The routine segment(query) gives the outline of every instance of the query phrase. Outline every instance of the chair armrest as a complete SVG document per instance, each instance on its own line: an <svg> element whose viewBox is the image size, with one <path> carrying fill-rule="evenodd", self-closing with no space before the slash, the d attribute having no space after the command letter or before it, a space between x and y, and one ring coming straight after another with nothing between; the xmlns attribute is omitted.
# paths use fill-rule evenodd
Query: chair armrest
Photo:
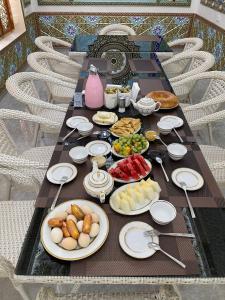
<svg viewBox="0 0 225 300"><path fill-rule="evenodd" d="M225 110L222 110L222 111L211 114L203 117L197 120L190 122L189 125L190 126L192 130L197 130L203 126L201 125L204 125L218 121L225 119Z"/></svg>
<svg viewBox="0 0 225 300"><path fill-rule="evenodd" d="M6 167L12 168L13 170L16 166L17 170L19 168L23 169L26 168L31 168L40 169L47 170L45 169L49 166L47 164L29 160L20 158L16 156L13 156L5 154L0 154L0 165Z"/></svg>

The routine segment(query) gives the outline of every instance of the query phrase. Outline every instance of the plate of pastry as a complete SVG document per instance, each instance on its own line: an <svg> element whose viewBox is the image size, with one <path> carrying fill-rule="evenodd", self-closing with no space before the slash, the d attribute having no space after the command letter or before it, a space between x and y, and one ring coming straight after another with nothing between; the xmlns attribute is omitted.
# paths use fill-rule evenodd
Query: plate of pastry
<svg viewBox="0 0 225 300"><path fill-rule="evenodd" d="M92 120L95 123L99 125L111 125L117 122L118 121L118 117L115 113L111 112L102 111L98 111L97 113L93 115Z"/></svg>
<svg viewBox="0 0 225 300"><path fill-rule="evenodd" d="M158 183L154 181L150 179L144 180L143 178L140 182L134 183L130 183L122 186L115 191L111 196L109 202L110 205L113 210L120 214L127 215L138 215L148 211L150 206L152 202L158 200L161 189Z"/></svg>
<svg viewBox="0 0 225 300"><path fill-rule="evenodd" d="M110 129L111 134L116 137L126 137L132 134L134 134L138 132L141 128L141 120L137 118L133 118L126 117L122 118L113 125Z"/></svg>
<svg viewBox="0 0 225 300"><path fill-rule="evenodd" d="M176 108L179 104L179 101L177 96L172 93L168 91L153 91L149 93L145 96L152 99L156 102L160 102L161 103L160 110L167 110Z"/></svg>

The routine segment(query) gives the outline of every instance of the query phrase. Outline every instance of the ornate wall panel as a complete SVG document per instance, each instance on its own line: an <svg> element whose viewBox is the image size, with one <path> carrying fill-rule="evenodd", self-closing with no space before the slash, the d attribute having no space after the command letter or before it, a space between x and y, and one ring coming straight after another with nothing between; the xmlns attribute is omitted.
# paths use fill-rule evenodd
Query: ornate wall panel
<svg viewBox="0 0 225 300"><path fill-rule="evenodd" d="M178 16L170 15L148 15L121 15L115 15L111 14L105 15L78 15L74 14L50 15L43 14L38 16L39 24L39 30L42 35L49 35L65 39L71 42L76 34L94 34L98 33L100 29L109 24L116 23L125 24L132 27L138 35L150 34L163 35L167 40L171 40L189 36L189 31L192 20L192 15L182 15Z"/></svg>
<svg viewBox="0 0 225 300"><path fill-rule="evenodd" d="M205 50L212 53L215 57L216 62L214 68L216 70L221 70L225 71L225 33L223 30L204 19L198 16L194 16L193 24L191 32L191 36L196 36L202 38L204 42L204 45L203 50Z"/></svg>
<svg viewBox="0 0 225 300"><path fill-rule="evenodd" d="M219 11L223 13L225 13L225 1L223 0L201 0L201 4L202 4L211 8L215 10Z"/></svg>
<svg viewBox="0 0 225 300"><path fill-rule="evenodd" d="M36 23L35 14L32 14L25 18L26 29L27 28L26 32L12 43L1 51L0 52L0 93L4 88L6 79L11 75L18 71L22 67L26 61L27 55L36 49L34 41L37 35L37 28Z"/></svg>
<svg viewBox="0 0 225 300"><path fill-rule="evenodd" d="M191 4L191 0L91 0L93 1L87 0L56 0L58 1L50 0L38 0L38 4L41 5L92 5L100 4L105 5L122 5L126 4L133 5L141 5L160 6L190 6Z"/></svg>

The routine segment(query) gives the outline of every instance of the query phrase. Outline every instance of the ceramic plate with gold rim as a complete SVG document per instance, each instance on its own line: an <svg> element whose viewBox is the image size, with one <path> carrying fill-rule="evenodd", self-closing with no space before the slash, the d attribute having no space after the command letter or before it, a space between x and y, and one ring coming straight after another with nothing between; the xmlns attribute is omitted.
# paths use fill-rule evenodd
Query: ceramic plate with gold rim
<svg viewBox="0 0 225 300"><path fill-rule="evenodd" d="M104 243L108 235L109 229L109 223L108 218L106 214L102 208L96 204L90 201L86 200L79 199L77 200L71 200L63 203L59 205L51 212L47 215L42 224L41 231L41 241L43 246L48 253L54 257L63 260L71 261L83 259L93 254L99 250ZM55 214L59 212L65 211L69 208L71 204L77 204L78 206L82 205L86 205L90 207L99 217L100 221L99 220L100 229L99 233L96 238L94 238L87 248L82 248L69 251L62 248L56 244L51 240L50 234L51 230L48 224L48 220L54 217Z"/></svg>
<svg viewBox="0 0 225 300"><path fill-rule="evenodd" d="M74 117L70 117L68 120L67 118L66 125L69 127L73 129L76 128L77 125L81 122L89 122L88 118L87 118L83 116L72 116Z"/></svg>
<svg viewBox="0 0 225 300"><path fill-rule="evenodd" d="M101 120L97 118L97 112L94 116L93 114L92 121L95 123L99 125L104 125L102 126L107 125L105 126L110 125L112 125L118 121L118 117L115 113L111 112L108 112L111 114L111 118L103 120L102 118Z"/></svg>

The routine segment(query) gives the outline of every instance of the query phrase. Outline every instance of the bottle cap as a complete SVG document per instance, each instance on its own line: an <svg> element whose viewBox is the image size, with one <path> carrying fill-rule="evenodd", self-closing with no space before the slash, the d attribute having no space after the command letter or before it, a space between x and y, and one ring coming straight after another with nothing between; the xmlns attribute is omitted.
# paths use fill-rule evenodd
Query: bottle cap
<svg viewBox="0 0 225 300"><path fill-rule="evenodd" d="M91 63L89 70L91 72L96 74L98 72L96 67L92 64Z"/></svg>

